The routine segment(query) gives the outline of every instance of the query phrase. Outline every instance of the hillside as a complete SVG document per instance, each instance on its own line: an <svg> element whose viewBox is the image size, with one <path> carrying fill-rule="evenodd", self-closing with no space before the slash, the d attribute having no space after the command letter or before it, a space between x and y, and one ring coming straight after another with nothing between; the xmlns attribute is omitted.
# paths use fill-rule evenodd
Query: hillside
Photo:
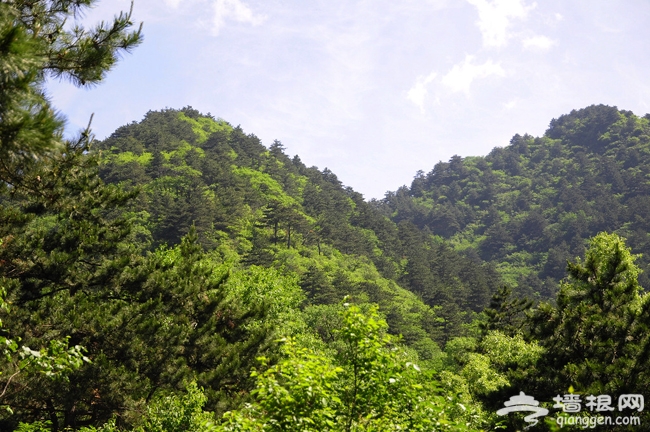
<svg viewBox="0 0 650 432"><path fill-rule="evenodd" d="M280 141L262 144L255 135L190 107L148 112L141 121L127 124L99 143L88 126L73 138L64 138L65 118L52 104L47 91L48 78L63 78L82 88L101 83L120 57L142 42L142 27L131 21L132 8L94 26L81 27L81 18L97 1L10 1L0 3L0 392L0 430L22 432L338 432L367 431L472 432L503 430L557 431L565 426L595 427L604 423L610 431L647 430L650 412L644 410L644 395L650 394L650 294L647 289L648 240L650 120L612 107L592 106L555 119L543 137L515 136L510 144L483 157L454 157L381 201L367 201L327 168L310 167L286 154ZM513 412L509 403L533 398L536 414Z"/></svg>
<svg viewBox="0 0 650 432"><path fill-rule="evenodd" d="M406 318L392 306L394 296L403 296L410 291L421 295L425 302L438 311L439 324L426 332L441 344L448 336L460 333L459 325L470 317L460 318L462 313L479 312L487 305L499 282L499 277L491 267L484 265L476 254L457 253L444 242L436 241L407 223L397 224L389 220L351 188L343 186L331 170L306 167L297 156L290 158L285 154L281 143L276 141L267 150L254 135L248 135L224 121L205 116L190 108L148 113L143 121L122 127L106 140L96 145L102 156L101 175L107 182L138 187L141 191L132 211L140 216L153 248L159 244L175 244L194 225L204 248L211 249L225 239L232 245L244 265L287 267L300 278L302 287L314 304L335 303L347 294L358 293L382 305L395 329L410 341L409 332L397 325ZM351 276L342 270L349 267L352 271L360 267L373 277ZM415 304L421 304L420 300L413 296Z"/></svg>
<svg viewBox="0 0 650 432"><path fill-rule="evenodd" d="M410 186L389 194L375 205L396 223L407 221L450 242L457 251L474 250L485 260L495 265L502 277L522 295L538 298L553 298L558 288L558 281L565 276L566 262L584 254L587 240L602 231L615 232L626 238L636 253L643 253L641 268L647 268L650 257L650 128L650 116L639 117L630 112L602 105L597 105L574 111L551 121L548 129L542 137L515 135L508 146L494 149L485 157L453 157L447 162L438 162L429 173L419 172ZM650 281L647 273L640 275L641 285L648 287Z"/></svg>
<svg viewBox="0 0 650 432"><path fill-rule="evenodd" d="M0 165L0 261L2 324L6 361L2 366L3 404L10 408L0 416L2 430L159 431L316 430L456 430L521 429L526 421L516 416L504 418L495 415L502 402L523 389L553 410L553 398L569 384L582 394L644 394L649 389L648 364L650 296L642 291L644 259L633 254L646 247L648 119L598 105L555 119L544 137L516 136L508 147L495 149L486 157L452 158L381 201L367 201L328 169L309 168L297 157L288 157L279 141L265 147L255 135L192 109L149 111L142 121L123 126L104 141L91 143L88 135L14 171ZM522 297L553 300L531 303ZM628 237L632 250L617 233Z"/></svg>

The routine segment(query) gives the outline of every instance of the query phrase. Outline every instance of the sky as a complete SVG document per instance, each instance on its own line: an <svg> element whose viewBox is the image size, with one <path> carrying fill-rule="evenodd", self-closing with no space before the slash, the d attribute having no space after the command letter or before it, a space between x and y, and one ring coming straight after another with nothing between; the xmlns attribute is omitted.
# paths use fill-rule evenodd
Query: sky
<svg viewBox="0 0 650 432"><path fill-rule="evenodd" d="M259 137L265 146L280 139L290 157L297 154L306 165L333 171L344 184L363 194L366 199L383 198L385 193L410 184L418 169L428 173L438 161L447 161L453 156L483 156L495 147L506 147L515 134L543 135L552 119L592 104L605 104L643 115L650 111L650 2L646 0L541 0L290 0L135 0L132 18L143 23L144 42L130 54L126 54L100 85L87 89L52 80L47 87L54 106L68 118L67 133L72 134L85 127L94 112L92 128L97 139L104 139L120 126L142 119L148 111L191 106L205 114L209 113ZM111 19L117 12L130 9L129 0L102 0L81 19L87 25Z"/></svg>

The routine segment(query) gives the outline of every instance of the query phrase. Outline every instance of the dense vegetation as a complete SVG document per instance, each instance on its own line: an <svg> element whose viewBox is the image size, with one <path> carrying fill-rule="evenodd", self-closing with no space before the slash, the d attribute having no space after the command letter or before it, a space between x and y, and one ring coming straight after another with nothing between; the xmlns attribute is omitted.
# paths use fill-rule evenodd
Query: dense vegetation
<svg viewBox="0 0 650 432"><path fill-rule="evenodd" d="M428 173L418 172L410 188L403 187L377 204L396 222L406 220L450 241L456 250L474 250L485 260L493 263L508 283L519 288L520 293L533 297L550 298L556 294L559 280L565 276L566 261L582 255L587 239L602 231L616 232L628 239L634 250L644 254L643 266L647 266L650 249L648 241L650 198L650 116L638 117L631 112L601 105L577 110L553 120L543 137L515 135L507 147L494 149L485 157L453 157L447 162L440 162ZM648 286L648 275L641 274L642 285Z"/></svg>
<svg viewBox="0 0 650 432"><path fill-rule="evenodd" d="M137 217L151 247L174 244L194 226L205 249L229 245L245 265L282 268L297 276L310 304L333 304L347 294L362 295L382 306L394 332L414 342L424 334L439 342L459 333L461 323L484 308L501 280L492 266L484 265L476 254L455 252L449 245L423 233L410 223L395 224L364 200L360 194L342 184L331 171L308 168L295 156L292 160L284 154L282 144L276 140L267 150L254 135L247 135L240 129L187 108L180 111L149 112L141 123L122 127L106 140L96 145L102 156L101 175L109 183L116 183L129 190L135 188L141 191L129 210ZM406 310L425 315L413 321L406 316ZM419 294L429 308L402 287Z"/></svg>
<svg viewBox="0 0 650 432"><path fill-rule="evenodd" d="M95 1L13 1L0 3L0 304L1 310L0 429L25 431L439 431L517 430L529 425L521 415L500 416L496 413L510 397L524 390L551 411L557 394L603 395L646 394L649 386L650 304L644 291L646 259L630 251L644 251L648 246L646 169L650 150L649 120L606 106L593 106L553 120L545 137L515 136L510 145L484 157L454 158L382 200L368 202L329 171L307 166L297 157L289 158L278 140L266 148L254 135L189 107L149 112L142 121L121 127L104 141L94 142L88 129L69 142L62 138L63 123L42 93L47 75L64 76L81 86L99 82L121 53L141 43L140 31L133 31L130 13L90 30L66 30L65 21L78 16ZM532 428L554 430L551 416Z"/></svg>

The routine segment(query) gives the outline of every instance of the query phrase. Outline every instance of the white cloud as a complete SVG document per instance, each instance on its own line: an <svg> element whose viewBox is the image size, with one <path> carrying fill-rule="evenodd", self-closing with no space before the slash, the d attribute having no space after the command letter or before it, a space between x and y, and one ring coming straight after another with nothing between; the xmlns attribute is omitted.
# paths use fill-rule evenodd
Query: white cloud
<svg viewBox="0 0 650 432"><path fill-rule="evenodd" d="M426 86L434 80L437 75L435 72L433 72L427 76L419 76L416 81L416 82L408 92L407 97L412 102L419 107L421 112L424 113L424 100L428 92Z"/></svg>
<svg viewBox="0 0 650 432"><path fill-rule="evenodd" d="M514 99L508 102L503 104L504 108L508 110L512 109L517 105L517 101L518 100Z"/></svg>
<svg viewBox="0 0 650 432"><path fill-rule="evenodd" d="M226 20L232 20L243 23L248 23L255 26L260 24L266 20L266 16L254 14L250 7L240 0L217 0L214 4L214 11L212 32L216 35L224 25ZM171 0L172 2L177 0Z"/></svg>
<svg viewBox="0 0 650 432"><path fill-rule="evenodd" d="M463 63L455 65L442 79L442 83L453 92L463 92L469 97L470 87L473 81L479 78L484 78L491 75L504 76L505 72L499 63L494 63L491 59L480 65L473 64L474 56L467 55Z"/></svg>
<svg viewBox="0 0 650 432"><path fill-rule="evenodd" d="M551 39L547 37L542 35L537 35L539 36L535 36L527 38L522 41L522 44L525 49L532 49L547 50L551 48L556 42Z"/></svg>
<svg viewBox="0 0 650 432"><path fill-rule="evenodd" d="M555 13L555 17L557 21L562 21L564 19L563 15L559 13Z"/></svg>
<svg viewBox="0 0 650 432"><path fill-rule="evenodd" d="M164 3L173 8L177 8L180 4L182 0L164 0Z"/></svg>
<svg viewBox="0 0 650 432"><path fill-rule="evenodd" d="M477 24L482 34L484 46L493 47L497 47L504 46L510 36L508 29L511 19L522 19L526 18L528 11L536 7L536 2L527 7L522 0L494 0L490 2L487 0L466 0L471 4L477 7L479 18Z"/></svg>

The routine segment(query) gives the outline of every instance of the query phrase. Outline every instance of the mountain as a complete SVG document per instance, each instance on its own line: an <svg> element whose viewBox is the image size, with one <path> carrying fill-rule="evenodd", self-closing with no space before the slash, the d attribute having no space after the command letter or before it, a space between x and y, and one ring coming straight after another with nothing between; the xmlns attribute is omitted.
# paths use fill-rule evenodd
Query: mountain
<svg viewBox="0 0 650 432"><path fill-rule="evenodd" d="M482 259L494 265L506 282L515 287L518 294L536 298L553 298L558 288L558 281L564 277L567 261L583 255L587 240L602 231L613 232L626 238L634 251L643 255L640 261L642 268L648 268L650 250L650 116L639 117L630 112L603 105L593 105L552 120L548 129L542 137L514 135L508 146L495 148L485 157L453 157L447 162L438 162L429 173L418 172L411 185L387 194L385 199L373 204L396 223L406 221L447 241L458 251L476 251ZM640 276L641 285L650 286L647 273Z"/></svg>
<svg viewBox="0 0 650 432"><path fill-rule="evenodd" d="M340 431L376 422L391 430L417 422L419 430L431 430L431 422L447 423L449 430L491 430L504 425L513 430L524 426L521 418L500 419L494 413L518 388L549 402L568 383L580 391L596 394L646 394L648 387L650 297L642 288L647 260L632 254L647 249L649 120L612 107L592 106L553 120L544 137L515 136L507 147L494 149L487 157L454 158L416 176L412 185L369 202L325 168L307 167L297 156L290 158L277 140L267 148L253 134L190 107L149 112L142 121L123 126L105 140L90 145L86 136L16 171L3 171L9 180L0 185L0 301L6 361L0 365L6 410L0 417L2 430L139 430L188 430L240 430L245 425L282 424L279 430L293 427L296 419Z"/></svg>
<svg viewBox="0 0 650 432"><path fill-rule="evenodd" d="M206 251L229 243L240 265L282 268L297 277L311 304L333 304L349 293L380 304L394 333L403 334L407 342L431 338L440 343L461 332L460 326L485 307L501 280L492 266L486 264L474 253L457 252L445 242L428 235L409 223L395 223L350 187L345 187L331 170L305 166L298 156L291 158L284 153L282 144L276 141L266 148L255 135L247 134L240 128L187 107L183 109L149 112L141 122L125 125L95 147L101 154L100 174L106 182L137 189L140 193L130 209L141 227L141 240L153 249L160 245L174 245L194 226Z"/></svg>

